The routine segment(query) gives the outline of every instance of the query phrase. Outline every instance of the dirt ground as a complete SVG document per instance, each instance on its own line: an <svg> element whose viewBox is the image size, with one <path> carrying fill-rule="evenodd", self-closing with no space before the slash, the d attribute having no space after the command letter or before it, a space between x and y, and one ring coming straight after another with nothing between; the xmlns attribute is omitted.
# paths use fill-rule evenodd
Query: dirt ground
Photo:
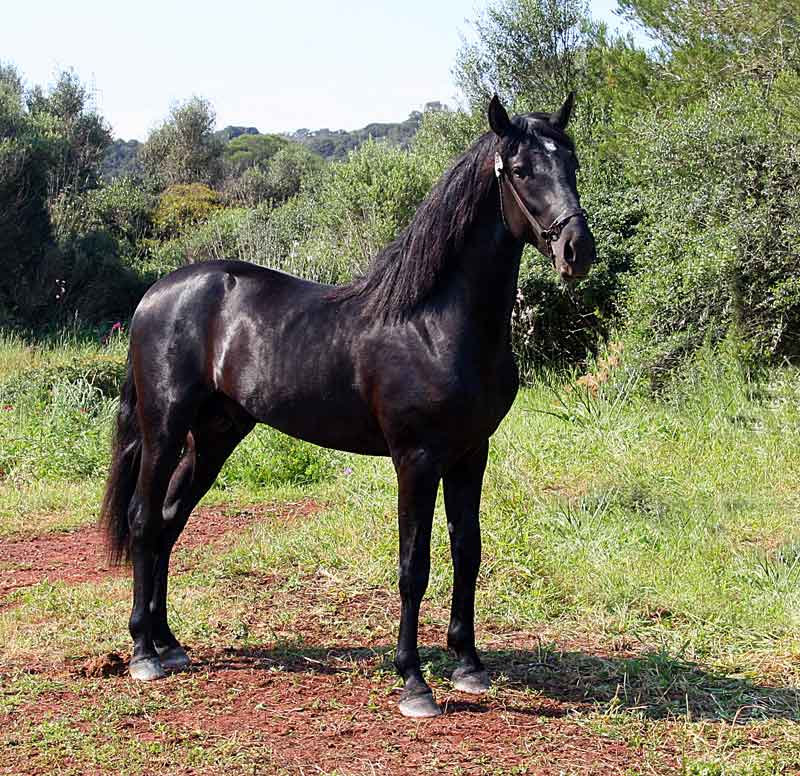
<svg viewBox="0 0 800 776"><path fill-rule="evenodd" d="M112 724L116 747L145 742L161 748L167 743L184 752L195 746L224 745L236 753L229 765L192 764L178 760L174 766L135 770L142 773L453 774L616 774L673 772L679 761L679 752L661 741L657 747L634 745L609 731L595 728L590 721L596 699L585 685L580 661L573 661L565 673L537 656L538 634L483 629L480 637L487 665L499 682L488 696L476 699L453 691L445 678L452 666L433 670L431 681L445 714L435 720L413 721L402 718L396 710L397 682L391 666L392 644L398 609L396 598L383 590L361 592L334 603L323 601L322 582L305 590L280 592L270 605L297 612L293 626L302 634L302 644L273 643L239 649L191 649L192 669L146 686L127 678L126 655L109 654L57 665L26 666L32 676L43 672L58 687L0 716L6 740L19 742L32 724L60 720L89 729L89 724L79 721L99 698L124 697L155 709L120 714ZM101 535L94 527L74 532L0 541L1 594L45 580L80 583L127 571L107 567ZM320 508L311 501L230 512L200 509L180 543L183 549L224 542L230 533L258 521L302 519ZM14 759L13 748L0 755L0 774L44 773L40 761ZM79 773L107 773L115 770L85 765L79 754L62 754L58 770ZM441 623L421 626L420 644L442 644ZM336 624L345 621L361 623L358 644ZM422 660L443 653L427 647Z"/></svg>
<svg viewBox="0 0 800 776"><path fill-rule="evenodd" d="M75 531L49 533L38 536L4 539L0 538L0 607L3 597L13 590L45 581L61 581L73 584L100 580L111 574L126 576L131 572L126 568L109 566L103 535L99 527L91 525ZM226 537L256 522L267 520L291 520L308 516L319 510L321 506L312 501L259 506L234 511L215 508L201 508L194 513L174 549L179 560L172 570L181 571L180 551L199 547L224 543Z"/></svg>

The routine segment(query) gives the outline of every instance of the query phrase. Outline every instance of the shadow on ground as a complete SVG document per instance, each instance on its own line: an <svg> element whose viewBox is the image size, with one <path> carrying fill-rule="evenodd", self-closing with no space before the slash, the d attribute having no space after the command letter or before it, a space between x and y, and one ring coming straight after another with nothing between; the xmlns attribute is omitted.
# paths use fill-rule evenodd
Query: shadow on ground
<svg viewBox="0 0 800 776"><path fill-rule="evenodd" d="M513 649L482 652L482 657L498 688L530 691L570 705L599 707L602 711L627 710L654 719L676 716L710 720L739 721L774 719L800 720L800 692L797 688L765 686L739 676L720 673L663 652L648 652L632 657L608 657L577 651L561 652L551 647L532 651ZM393 647L381 645L373 647L309 647L300 643L287 643L274 646L227 650L200 661L198 667L207 670L280 670L294 673L331 674L359 672L368 675L393 673ZM421 658L426 671L434 682L447 681L456 664L450 655L439 649L421 649ZM479 702L463 704L473 711L489 710Z"/></svg>

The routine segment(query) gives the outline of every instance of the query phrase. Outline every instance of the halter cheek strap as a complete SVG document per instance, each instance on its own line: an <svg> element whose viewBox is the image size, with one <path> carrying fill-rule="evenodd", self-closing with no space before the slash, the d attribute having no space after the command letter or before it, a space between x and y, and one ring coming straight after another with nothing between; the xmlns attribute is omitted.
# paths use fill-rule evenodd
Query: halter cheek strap
<svg viewBox="0 0 800 776"><path fill-rule="evenodd" d="M552 243L559 239L564 226L574 217L579 216L588 217L586 211L582 208L568 209L563 212L548 227L544 227L528 209L513 185L506 175L502 158L499 153L496 152L494 166L495 173L499 184L501 218L506 229L510 231L506 218L504 209L503 190L504 186L508 187L518 206L533 230L545 244L550 258L555 259Z"/></svg>

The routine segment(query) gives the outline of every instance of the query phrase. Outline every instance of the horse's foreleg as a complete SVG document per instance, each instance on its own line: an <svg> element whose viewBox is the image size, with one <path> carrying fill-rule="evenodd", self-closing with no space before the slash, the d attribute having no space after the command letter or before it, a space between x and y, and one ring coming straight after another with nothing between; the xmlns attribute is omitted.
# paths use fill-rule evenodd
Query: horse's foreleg
<svg viewBox="0 0 800 776"><path fill-rule="evenodd" d="M448 630L448 646L455 654L460 663L452 675L453 686L458 690L476 694L484 693L490 686L489 676L479 658L475 646L474 611L476 583L480 564L481 548L479 510L483 476L487 461L488 441L445 474L443 480L444 494L454 571L453 592L450 623Z"/></svg>
<svg viewBox="0 0 800 776"><path fill-rule="evenodd" d="M430 547L433 512L441 473L428 454L420 451L414 451L394 457L398 480L398 511L400 544L399 567L399 587L401 599L401 616L397 651L394 664L405 683L399 706L402 715L412 717L435 717L442 712L433 699L432 692L422 676L417 643L420 604L428 584L430 565Z"/></svg>

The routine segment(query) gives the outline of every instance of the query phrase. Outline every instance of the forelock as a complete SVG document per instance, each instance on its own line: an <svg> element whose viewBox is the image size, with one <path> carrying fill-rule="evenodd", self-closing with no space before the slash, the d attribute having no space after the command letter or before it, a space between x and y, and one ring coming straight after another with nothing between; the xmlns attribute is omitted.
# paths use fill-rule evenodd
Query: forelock
<svg viewBox="0 0 800 776"><path fill-rule="evenodd" d="M574 151L574 144L571 138L564 131L550 123L550 114L537 112L515 116L512 121L516 131L516 145L527 139L535 141L540 144L544 138L549 139Z"/></svg>

